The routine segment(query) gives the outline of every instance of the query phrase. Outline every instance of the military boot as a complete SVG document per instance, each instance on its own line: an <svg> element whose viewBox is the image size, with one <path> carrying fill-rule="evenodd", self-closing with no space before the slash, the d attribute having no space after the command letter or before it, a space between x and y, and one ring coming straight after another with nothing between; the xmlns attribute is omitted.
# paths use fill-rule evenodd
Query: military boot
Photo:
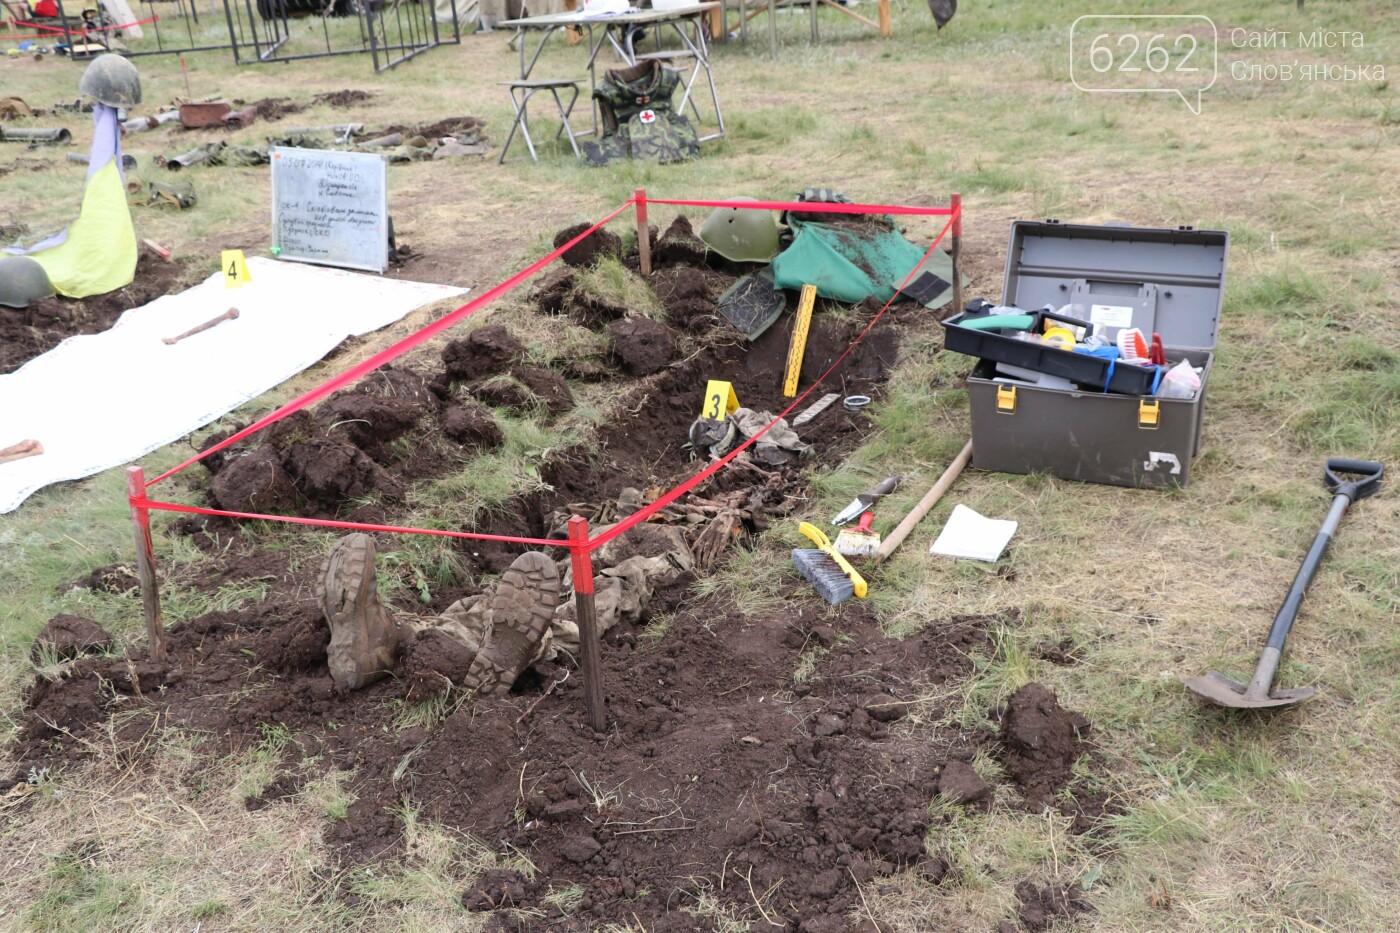
<svg viewBox="0 0 1400 933"><path fill-rule="evenodd" d="M505 692L532 661L560 601L561 583L553 559L541 552L528 552L519 557L506 572L491 599L489 627L486 636L463 681L463 685L485 695Z"/></svg>
<svg viewBox="0 0 1400 933"><path fill-rule="evenodd" d="M325 562L317 597L333 634L327 650L329 671L336 683L349 689L359 689L386 676L394 665L401 643L401 628L393 615L378 599L375 572L375 546L372 538L362 532L344 536L335 544Z"/></svg>

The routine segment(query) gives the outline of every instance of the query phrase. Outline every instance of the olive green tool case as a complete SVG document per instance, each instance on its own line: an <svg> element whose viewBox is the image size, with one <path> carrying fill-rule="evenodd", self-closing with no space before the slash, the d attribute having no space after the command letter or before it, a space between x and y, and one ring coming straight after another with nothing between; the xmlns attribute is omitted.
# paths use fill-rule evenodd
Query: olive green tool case
<svg viewBox="0 0 1400 933"><path fill-rule="evenodd" d="M1224 231L1142 228L1119 225L1078 225L1050 221L1013 223L1006 263L1003 304L1032 311L1051 306L1071 318L1102 325L1111 341L1123 327L1138 327L1149 342L1154 331L1161 336L1169 365L1184 358L1203 370L1201 389L1190 400L1130 395L1085 388L1049 388L1000 378L994 360L981 359L968 379L975 469L1012 473L1045 473L1071 480L1125 486L1156 488L1186 486L1199 443L1223 297L1229 234Z"/></svg>

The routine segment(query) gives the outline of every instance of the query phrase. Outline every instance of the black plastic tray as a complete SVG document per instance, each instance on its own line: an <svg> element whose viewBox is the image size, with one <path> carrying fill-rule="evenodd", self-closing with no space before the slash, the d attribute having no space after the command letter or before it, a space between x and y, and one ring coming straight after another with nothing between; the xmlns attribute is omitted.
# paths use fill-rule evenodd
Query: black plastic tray
<svg viewBox="0 0 1400 933"><path fill-rule="evenodd" d="M1151 395L1158 378L1158 368L1152 365L1142 366L1107 360L1041 343L1022 340L1015 336L1016 331L977 330L961 326L962 321L986 315L964 312L943 321L946 349L982 359L1011 365L1068 379L1083 387L1130 395ZM1027 312L1034 317L1032 332L1041 333L1046 319L1064 323L1087 332L1092 330L1092 324L1046 311Z"/></svg>

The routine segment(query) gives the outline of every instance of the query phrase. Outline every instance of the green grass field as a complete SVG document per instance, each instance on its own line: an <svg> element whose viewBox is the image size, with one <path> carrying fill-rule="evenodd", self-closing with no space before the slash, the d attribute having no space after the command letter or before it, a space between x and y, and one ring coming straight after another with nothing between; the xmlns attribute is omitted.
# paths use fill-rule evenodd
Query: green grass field
<svg viewBox="0 0 1400 933"><path fill-rule="evenodd" d="M822 13L823 44L809 47L806 10L781 14L782 52L769 59L762 22L713 54L729 135L690 165L587 168L553 150L540 162L437 162L390 167L391 204L399 237L425 256L406 275L484 289L542 252L555 229L613 208L640 186L655 196L789 196L807 186L835 186L857 200L939 204L953 191L963 195L970 296L999 297L1009 224L1022 218L1224 229L1230 233L1229 279L1199 461L1187 490L1164 494L970 470L875 581L875 604L889 631L902 634L951 615L1021 610L965 688L962 724L991 729L984 710L1028 681L1043 681L1088 718L1118 812L1097 836L1073 837L1060 816L1032 816L1000 799L988 816L958 816L929 842L957 867L956 880L934 889L903 876L864 897L881 931L991 930L1015 908L1011 884L1026 877L1082 882L1095 906L1074 928L1107 931L1389 931L1400 910L1400 502L1390 488L1354 509L1309 595L1280 674L1281 683L1317 687L1312 703L1269 716L1229 714L1200 706L1179 681L1211 668L1247 676L1270 621L1327 507L1320 469L1329 455L1400 462L1400 264L1392 237L1400 219L1400 98L1374 67L1400 68L1393 3L1222 0L1206 9L1165 2L969 0L940 34L920 3L895 8L895 38L885 41L831 10ZM322 824L344 816L348 790L335 775L310 782L291 805L247 812L242 798L271 780L268 764L289 738L270 724L263 744L215 761L200 753L201 737L167 729L135 760L109 735L85 735L99 753L93 766L0 788L0 928L20 930L478 929L456 900L472 876L499 858L481 844L404 813L408 855L395 865L341 871L320 838ZM121 470L44 490L0 521L0 742L17 733L34 634L57 611L88 615L131 644L143 637L139 600L59 588L98 566L132 558ZM351 112L321 108L244 131L240 142L286 127L353 120L378 125L477 114L498 146L510 123L504 81L518 62L499 32L473 36L377 77L364 57L237 68L219 52L188 56L192 92L253 100L362 87L378 96ZM907 475L890 511L910 506L967 440L966 358L944 353L933 336L908 343L868 443L817 477L823 515L876 475ZM1082 14L1209 13L1218 29L1218 76L1196 115L1168 95L1084 94L1069 80L1069 26ZM268 183L263 169L195 168L184 173L201 198L190 212L133 208L138 231L172 248L194 282L214 272L220 248L266 252ZM44 231L75 216L84 171L57 151L0 143L0 168L28 159L0 179L0 211ZM926 547L956 501L1021 525L1001 568L930 559ZM556 439L525 420L489 469L420 495L421 509L470 493L503 499ZM42 107L75 97L80 67L52 57L0 59L0 89ZM752 609L772 600L792 536L784 531L732 561L704 587L733 587ZM171 617L258 600L256 581L201 596L179 588L179 568L200 555L158 534ZM1268 80L1239 80L1253 65L1371 66L1370 80ZM185 93L178 57L139 58L148 109ZM157 131L128 139L142 183L159 177L151 160L204 138ZM256 401L243 414L264 412L350 362L344 355ZM308 557L324 550L324 536L277 531L267 541ZM540 69L562 74L580 70L581 52L560 45L546 51ZM432 554L405 548L405 586L438 573ZM1362 33L1361 47L1300 46L1317 29ZM1287 34L1287 47L1235 47L1234 30ZM413 316L351 352L358 360L422 323ZM1070 645L1080 663L1055 667L1033 649L1041 641ZM563 428L578 432L607 415L600 396ZM183 443L143 459L148 473L184 459ZM85 146L85 117L61 115ZM915 240L937 230L927 218L909 225ZM193 502L200 492L181 481L170 492Z"/></svg>

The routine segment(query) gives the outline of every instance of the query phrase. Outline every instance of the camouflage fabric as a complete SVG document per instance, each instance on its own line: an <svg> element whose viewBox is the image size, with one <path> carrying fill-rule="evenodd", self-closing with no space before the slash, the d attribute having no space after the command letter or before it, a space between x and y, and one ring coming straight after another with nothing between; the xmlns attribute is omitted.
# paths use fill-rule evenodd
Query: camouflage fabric
<svg viewBox="0 0 1400 933"><path fill-rule="evenodd" d="M646 522L603 547L593 555L596 614L600 636L620 621L637 622L645 612L656 588L667 585L695 566L691 550L680 529ZM416 633L433 627L476 654L493 624L493 606L497 588L489 585L483 592L452 603L438 618L404 620ZM575 601L566 597L555 607L549 627L534 649L528 664L555 659L560 653L577 655L580 645ZM563 577L564 593L572 590L571 562L567 557L555 563ZM610 525L595 526L595 534L606 530Z"/></svg>
<svg viewBox="0 0 1400 933"><path fill-rule="evenodd" d="M306 132L293 132L293 133L276 136L270 136L266 138L269 147L282 147L324 149L329 147L326 137Z"/></svg>
<svg viewBox="0 0 1400 933"><path fill-rule="evenodd" d="M155 207L168 206L180 209L186 209L195 206L197 202L197 197L193 185L188 182L173 182L168 184L152 181L149 186L149 194L144 204Z"/></svg>
<svg viewBox="0 0 1400 933"><path fill-rule="evenodd" d="M690 160L699 157L698 137L690 121L681 114L645 110L630 118L628 125L628 135L631 158L666 164Z"/></svg>
<svg viewBox="0 0 1400 933"><path fill-rule="evenodd" d="M624 158L643 159L664 164L691 159L699 155L698 137L692 124L675 110L673 98L681 74L654 61L647 61L628 68L607 70L602 83L594 92L602 116L603 136L598 142L584 144L585 158L592 164L603 164Z"/></svg>
<svg viewBox="0 0 1400 933"><path fill-rule="evenodd" d="M817 188L807 187L795 199L800 202L827 203L853 203L841 191L829 188ZM791 212L785 211L780 214L779 222L783 224L789 224L791 220L815 222L829 221L835 217L858 217L862 215L835 215L823 213L799 212Z"/></svg>
<svg viewBox="0 0 1400 933"><path fill-rule="evenodd" d="M387 151L383 157L391 164L401 164L432 159L434 150L432 147L421 147L405 144Z"/></svg>
<svg viewBox="0 0 1400 933"><path fill-rule="evenodd" d="M238 146L231 146L224 152L221 160L217 164L221 164L246 167L268 164L270 160L268 152L265 148Z"/></svg>
<svg viewBox="0 0 1400 933"><path fill-rule="evenodd" d="M690 428L690 438L697 451L708 454L711 459L720 459L736 446L759 432L774 418L768 411L756 411L741 407L728 415L723 423L700 417ZM805 454L811 447L802 441L785 419L780 419L747 451L751 460L767 466L779 466Z"/></svg>

